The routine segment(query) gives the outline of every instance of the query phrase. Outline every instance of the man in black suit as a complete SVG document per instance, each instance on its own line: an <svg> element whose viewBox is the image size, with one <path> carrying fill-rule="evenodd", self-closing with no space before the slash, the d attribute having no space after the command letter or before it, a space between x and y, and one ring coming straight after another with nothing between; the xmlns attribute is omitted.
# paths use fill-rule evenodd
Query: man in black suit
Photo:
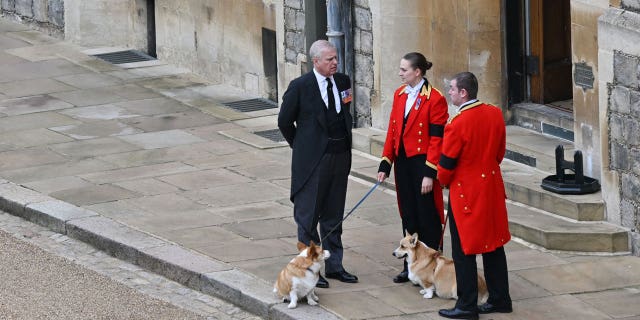
<svg viewBox="0 0 640 320"><path fill-rule="evenodd" d="M349 112L352 93L349 77L337 72L338 58L335 46L325 40L318 40L311 45L309 55L313 62L313 71L293 80L284 94L278 119L279 129L292 149L292 175L290 200L294 203L294 218L297 224L298 241L308 245L312 241L319 244L318 223L322 240L322 247L332 254L325 262L325 274L327 278L332 278L349 283L356 283L359 279L345 270L342 265L343 249L341 238L342 230L341 222L344 212L348 176L351 165L351 140L352 118ZM316 286L323 288L329 287L328 281L321 276ZM335 227L335 231L326 236Z"/></svg>

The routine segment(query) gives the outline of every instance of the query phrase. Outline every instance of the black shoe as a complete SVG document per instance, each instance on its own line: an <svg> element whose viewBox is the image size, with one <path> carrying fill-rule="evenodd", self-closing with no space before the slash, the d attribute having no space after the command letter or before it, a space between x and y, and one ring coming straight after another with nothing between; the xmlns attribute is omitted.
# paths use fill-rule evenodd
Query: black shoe
<svg viewBox="0 0 640 320"><path fill-rule="evenodd" d="M439 310L438 314L443 317L447 318L456 319L467 319L478 320L479 316L477 312L469 311L462 310L457 308L454 308L450 309L443 309Z"/></svg>
<svg viewBox="0 0 640 320"><path fill-rule="evenodd" d="M316 282L316 287L321 288L329 288L329 284L327 280L323 277L320 275L317 284Z"/></svg>
<svg viewBox="0 0 640 320"><path fill-rule="evenodd" d="M478 306L478 310L480 314L497 313L510 313L513 311L512 306L511 304L499 305L494 305L488 302Z"/></svg>
<svg viewBox="0 0 640 320"><path fill-rule="evenodd" d="M408 282L409 280L408 275L408 271L404 270L403 271L393 278L393 282L396 283L401 283Z"/></svg>
<svg viewBox="0 0 640 320"><path fill-rule="evenodd" d="M357 283L358 281L358 277L343 270L343 271L331 273L327 273L324 275L328 278L336 279L342 282L349 283Z"/></svg>

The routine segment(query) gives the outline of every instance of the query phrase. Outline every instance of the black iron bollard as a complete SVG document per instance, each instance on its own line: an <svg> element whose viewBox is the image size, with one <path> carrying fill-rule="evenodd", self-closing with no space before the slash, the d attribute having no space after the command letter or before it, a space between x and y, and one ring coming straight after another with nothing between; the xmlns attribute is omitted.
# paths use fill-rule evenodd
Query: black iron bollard
<svg viewBox="0 0 640 320"><path fill-rule="evenodd" d="M582 154L579 150L574 153L574 161L571 162L564 159L564 149L562 145L558 145L555 150L556 175L549 176L543 179L541 186L544 190L562 194L584 194L596 192L600 190L600 186L598 180L589 177L585 177L583 171L583 159ZM574 172L574 174L565 174L565 170L570 170Z"/></svg>

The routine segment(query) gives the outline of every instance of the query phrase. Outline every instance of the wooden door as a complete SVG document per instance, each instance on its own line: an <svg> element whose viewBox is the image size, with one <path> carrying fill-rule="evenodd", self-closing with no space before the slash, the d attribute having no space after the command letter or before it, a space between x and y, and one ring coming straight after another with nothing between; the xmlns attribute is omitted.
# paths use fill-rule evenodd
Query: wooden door
<svg viewBox="0 0 640 320"><path fill-rule="evenodd" d="M572 84L571 39L570 0L530 0L530 56L528 60L528 68L531 76L530 80L531 86L530 97L532 102L543 103L572 99Z"/></svg>

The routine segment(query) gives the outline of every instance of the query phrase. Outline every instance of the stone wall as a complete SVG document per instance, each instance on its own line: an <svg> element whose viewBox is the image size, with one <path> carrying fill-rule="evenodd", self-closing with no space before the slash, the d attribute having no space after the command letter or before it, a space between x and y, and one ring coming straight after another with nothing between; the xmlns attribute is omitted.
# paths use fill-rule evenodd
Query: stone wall
<svg viewBox="0 0 640 320"><path fill-rule="evenodd" d="M147 5L145 0L65 0L66 4L65 13L65 39L84 46L105 47L118 47L138 50L147 52L148 48L147 33Z"/></svg>
<svg viewBox="0 0 640 320"><path fill-rule="evenodd" d="M354 69L354 84L356 124L357 127L371 127L371 108L372 96L374 93L374 74L372 16L371 12L369 8L368 0L356 0L354 3L353 13L354 53L354 58L355 64Z"/></svg>
<svg viewBox="0 0 640 320"><path fill-rule="evenodd" d="M304 33L305 23L304 0L285 0L283 5L284 7L284 40L285 38L284 47L284 56L286 62L295 64L298 63L299 55L306 56L305 43L305 35Z"/></svg>
<svg viewBox="0 0 640 320"><path fill-rule="evenodd" d="M603 169L603 196L607 210L607 219L631 230L631 247L635 255L640 255L640 199L638 195L640 191L640 45L640 13L610 7L599 20L598 33L600 75L599 79L601 88L608 88L600 92L601 127L608 128L608 133L603 135ZM628 3L631 1L622 1L622 8Z"/></svg>
<svg viewBox="0 0 640 320"><path fill-rule="evenodd" d="M64 0L1 0L0 4L2 14L10 17L12 16L24 23L30 24L37 29L48 33L55 36L64 37L65 16L64 18Z"/></svg>

